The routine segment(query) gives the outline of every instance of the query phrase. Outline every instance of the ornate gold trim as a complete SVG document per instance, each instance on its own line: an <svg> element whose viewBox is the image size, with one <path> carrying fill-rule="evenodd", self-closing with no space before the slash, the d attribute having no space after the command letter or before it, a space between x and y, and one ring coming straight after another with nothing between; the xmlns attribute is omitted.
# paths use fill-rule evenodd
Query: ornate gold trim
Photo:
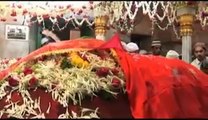
<svg viewBox="0 0 208 120"><path fill-rule="evenodd" d="M96 37L98 35L105 35L107 30L106 28L108 20L108 17L106 16L99 16L97 17L96 17L94 21L95 23L95 33Z"/></svg>
<svg viewBox="0 0 208 120"><path fill-rule="evenodd" d="M177 1L177 3L176 1L174 5L176 9L180 9L184 7L193 7L197 8L197 3L198 5L197 1Z"/></svg>
<svg viewBox="0 0 208 120"><path fill-rule="evenodd" d="M193 31L193 27L192 27L194 20L194 16L190 14L183 14L185 15L181 15L179 18L180 26L180 34L181 36L192 35Z"/></svg>

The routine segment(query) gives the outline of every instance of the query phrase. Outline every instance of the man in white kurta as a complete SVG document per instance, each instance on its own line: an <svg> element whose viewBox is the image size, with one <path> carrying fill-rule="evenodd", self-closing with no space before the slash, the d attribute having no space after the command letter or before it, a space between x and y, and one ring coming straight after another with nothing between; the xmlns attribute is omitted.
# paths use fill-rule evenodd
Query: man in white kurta
<svg viewBox="0 0 208 120"><path fill-rule="evenodd" d="M208 59L208 57L206 57L206 47L205 43L199 42L197 42L194 46L193 48L195 57L196 57L192 62L191 64L197 68L200 69L201 63L204 59Z"/></svg>

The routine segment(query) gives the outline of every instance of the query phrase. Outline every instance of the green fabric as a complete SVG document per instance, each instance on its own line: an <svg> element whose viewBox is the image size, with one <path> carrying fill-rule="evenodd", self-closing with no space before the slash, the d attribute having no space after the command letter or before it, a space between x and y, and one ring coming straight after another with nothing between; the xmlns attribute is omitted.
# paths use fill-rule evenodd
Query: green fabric
<svg viewBox="0 0 208 120"><path fill-rule="evenodd" d="M80 34L82 35L79 35L83 38L84 37L85 38L89 37L87 38L93 37L93 30L88 27L87 23L83 23L83 24L80 29L81 33Z"/></svg>
<svg viewBox="0 0 208 120"><path fill-rule="evenodd" d="M82 26L80 28L80 37L83 38L93 38L94 37L93 32L94 34L94 30L92 29L90 29L90 28L86 22L84 22ZM40 48L41 47L41 43L42 35L39 33L42 31L42 27L38 26L37 35L36 45L36 49ZM70 28L72 29L75 27ZM79 20L78 20L79 22L81 21Z"/></svg>
<svg viewBox="0 0 208 120"><path fill-rule="evenodd" d="M36 49L40 48L41 47L41 43L42 35L40 33L42 30L42 28L38 26L38 30L36 44Z"/></svg>
<svg viewBox="0 0 208 120"><path fill-rule="evenodd" d="M92 38L92 36L83 36L80 38Z"/></svg>

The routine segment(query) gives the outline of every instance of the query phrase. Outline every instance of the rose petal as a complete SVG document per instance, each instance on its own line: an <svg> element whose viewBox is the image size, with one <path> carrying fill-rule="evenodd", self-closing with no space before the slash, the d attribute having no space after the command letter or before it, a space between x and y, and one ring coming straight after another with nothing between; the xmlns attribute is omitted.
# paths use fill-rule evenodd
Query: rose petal
<svg viewBox="0 0 208 120"><path fill-rule="evenodd" d="M9 85L13 87L17 86L19 83L19 81L15 79L10 76L8 78Z"/></svg>
<svg viewBox="0 0 208 120"><path fill-rule="evenodd" d="M122 84L121 83L117 78L113 78L112 82L112 86L114 87L118 87Z"/></svg>

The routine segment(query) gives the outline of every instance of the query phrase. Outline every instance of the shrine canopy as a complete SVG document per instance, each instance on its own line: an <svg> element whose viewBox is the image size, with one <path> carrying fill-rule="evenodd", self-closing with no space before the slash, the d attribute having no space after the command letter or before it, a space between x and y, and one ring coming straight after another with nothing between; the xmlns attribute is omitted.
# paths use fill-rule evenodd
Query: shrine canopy
<svg viewBox="0 0 208 120"><path fill-rule="evenodd" d="M77 25L81 26L84 21L85 23L85 21L91 26L94 24L93 19L93 8L96 3L97 2L89 1L1 1L0 4L0 22L4 22L17 21L18 16L24 16L25 20L25 25L28 25L32 23L37 22L41 23L43 20L47 18L51 20L54 24L57 23L57 19L59 18L63 18L64 20L69 22L73 20ZM31 18L35 18L33 17L37 17L37 19L31 21Z"/></svg>

